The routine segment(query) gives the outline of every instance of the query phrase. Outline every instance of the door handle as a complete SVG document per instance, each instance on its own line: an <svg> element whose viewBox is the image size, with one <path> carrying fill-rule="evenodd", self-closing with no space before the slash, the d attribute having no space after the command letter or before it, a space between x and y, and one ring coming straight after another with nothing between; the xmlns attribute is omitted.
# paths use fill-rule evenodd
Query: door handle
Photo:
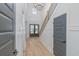
<svg viewBox="0 0 79 59"><path fill-rule="evenodd" d="M16 56L18 52L16 49L13 51L13 55L15 55Z"/></svg>
<svg viewBox="0 0 79 59"><path fill-rule="evenodd" d="M66 43L66 41L61 41L62 43Z"/></svg>

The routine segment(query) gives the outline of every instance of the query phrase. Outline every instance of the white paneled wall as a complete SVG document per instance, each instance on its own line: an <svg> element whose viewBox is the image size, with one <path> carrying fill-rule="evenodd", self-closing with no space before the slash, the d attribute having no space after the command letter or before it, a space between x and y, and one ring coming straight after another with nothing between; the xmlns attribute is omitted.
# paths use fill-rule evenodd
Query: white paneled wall
<svg viewBox="0 0 79 59"><path fill-rule="evenodd" d="M41 41L44 45L50 52L51 53L53 54L53 21L52 17L51 17L47 24L46 25L46 26L42 34L40 35L40 39Z"/></svg>
<svg viewBox="0 0 79 59"><path fill-rule="evenodd" d="M53 49L53 48L52 44L53 46L53 19L56 17L61 15L65 13L67 14L67 30L66 28L67 32L66 30L67 34L67 38L66 36L67 40L66 49L67 54L65 55L70 56L74 56L79 55L79 46L78 48L79 44L79 4L66 4L60 3L62 4L57 4L57 6L53 14L52 15L52 16L46 26L43 33L42 34L40 38L41 38L41 40L48 49L50 51L54 50ZM52 46L52 47L51 47L51 46Z"/></svg>
<svg viewBox="0 0 79 59"><path fill-rule="evenodd" d="M23 53L22 53L25 47L24 44L26 42L25 39L25 4L19 3L17 3L16 6L16 48L18 52L18 55L23 55Z"/></svg>
<svg viewBox="0 0 79 59"><path fill-rule="evenodd" d="M58 4L55 10L53 18L54 17L56 17L62 14L66 13L67 15L67 47L66 45L67 52L66 50L67 54L66 55L70 56L75 55L73 56L78 55L79 55L79 46L78 48L79 42L79 15L78 17L79 13L79 4Z"/></svg>

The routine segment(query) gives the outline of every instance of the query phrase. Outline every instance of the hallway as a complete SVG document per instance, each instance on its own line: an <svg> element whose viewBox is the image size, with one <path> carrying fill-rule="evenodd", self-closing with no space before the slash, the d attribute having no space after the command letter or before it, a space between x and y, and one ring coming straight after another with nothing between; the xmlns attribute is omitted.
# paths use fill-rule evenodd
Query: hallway
<svg viewBox="0 0 79 59"><path fill-rule="evenodd" d="M61 4L57 3L10 3L12 4L7 3L3 3L1 4L0 2L0 56L55 56L53 55L58 56L79 56L79 46L78 48L79 44L79 4L71 4L65 3L67 4L59 3Z"/></svg>
<svg viewBox="0 0 79 59"><path fill-rule="evenodd" d="M25 56L52 56L52 55L46 48L40 41L40 39L36 37L32 38L29 38L27 42L26 41L27 45L26 43L27 47L25 53L24 51Z"/></svg>

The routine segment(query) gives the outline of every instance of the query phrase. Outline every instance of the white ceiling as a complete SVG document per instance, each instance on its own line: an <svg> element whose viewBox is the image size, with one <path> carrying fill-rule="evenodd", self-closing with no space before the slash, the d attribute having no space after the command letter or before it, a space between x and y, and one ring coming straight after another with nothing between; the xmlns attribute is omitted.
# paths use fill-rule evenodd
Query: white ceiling
<svg viewBox="0 0 79 59"><path fill-rule="evenodd" d="M47 4L43 4L45 5L43 9L41 10L37 10L39 9L35 8L33 3L27 3L27 13L28 17L32 17L30 18L34 17L38 17L41 13L42 14L46 13L49 7L49 6L48 2ZM38 6L38 8L39 8L39 7Z"/></svg>
<svg viewBox="0 0 79 59"><path fill-rule="evenodd" d="M33 4L34 3L27 3L26 16L25 14L26 22L28 22L30 24L40 24L41 25L44 20L45 17L49 8L50 4L48 3L46 3L44 9L40 10L36 9Z"/></svg>

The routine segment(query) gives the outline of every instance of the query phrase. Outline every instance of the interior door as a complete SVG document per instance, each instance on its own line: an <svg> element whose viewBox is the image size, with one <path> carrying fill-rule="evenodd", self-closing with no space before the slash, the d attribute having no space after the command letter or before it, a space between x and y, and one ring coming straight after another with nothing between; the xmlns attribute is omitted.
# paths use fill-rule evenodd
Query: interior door
<svg viewBox="0 0 79 59"><path fill-rule="evenodd" d="M65 56L66 54L66 14L64 14L59 16L55 18L54 19L54 54L58 56Z"/></svg>
<svg viewBox="0 0 79 59"><path fill-rule="evenodd" d="M15 47L15 35L14 26L15 22L14 18L15 20L15 16L14 13L15 15L14 10L14 6L13 8L14 4L10 3L12 4L6 4L8 3L4 4L6 3L0 3L0 56L10 56L14 55Z"/></svg>
<svg viewBox="0 0 79 59"><path fill-rule="evenodd" d="M30 36L33 37L38 37L39 35L39 25L37 24L30 24Z"/></svg>

